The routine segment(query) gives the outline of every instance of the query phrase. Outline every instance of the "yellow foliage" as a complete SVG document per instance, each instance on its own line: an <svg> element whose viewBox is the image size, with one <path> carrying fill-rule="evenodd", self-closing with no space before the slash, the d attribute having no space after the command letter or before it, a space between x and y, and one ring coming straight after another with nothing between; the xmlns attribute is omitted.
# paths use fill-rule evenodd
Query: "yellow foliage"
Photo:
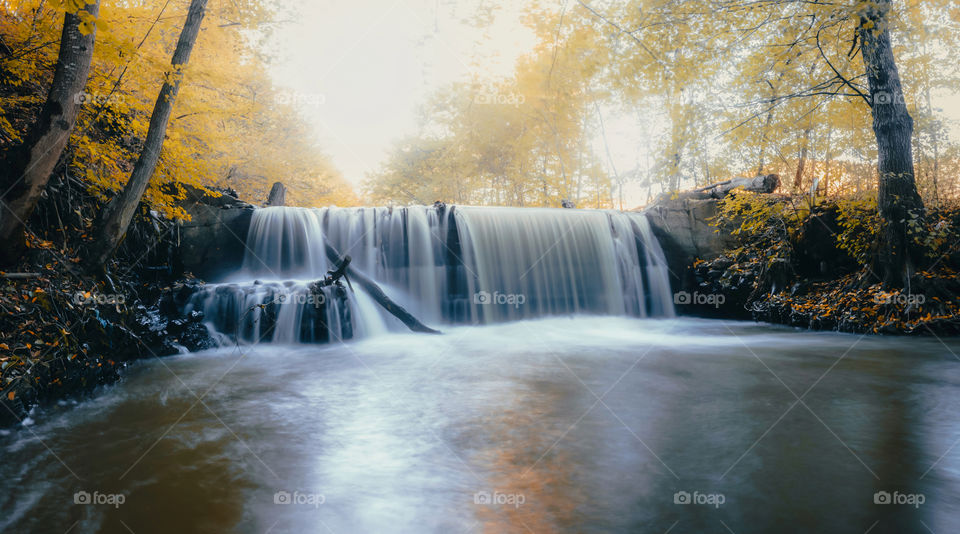
<svg viewBox="0 0 960 534"><path fill-rule="evenodd" d="M367 180L367 193L375 203L427 204L437 200L462 204L559 207L563 198L581 207L609 208L613 205L613 181L603 168L590 145L600 123L595 102L600 98L589 82L599 66L598 60L578 48L565 48L556 54L550 47L539 47L518 61L514 76L500 80L479 80L455 84L435 95L422 110L420 134L398 142L383 167Z"/></svg>
<svg viewBox="0 0 960 534"><path fill-rule="evenodd" d="M172 184L181 183L206 188L217 186L235 188L246 201L263 202L273 181L283 181L290 190L287 201L305 206L356 203L354 192L314 142L308 127L292 107L284 105L280 90L272 85L254 37L269 31L260 23L271 19L271 11L256 0L239 0L235 2L211 3L189 66L176 74L186 77L171 118L157 170L143 199L148 205L169 217L187 216L180 205L185 191ZM68 172L86 181L94 193L105 199L126 184L140 150L161 84L171 73L170 60L187 8L187 2L102 0L100 8L93 62L85 93L75 96L83 105L67 149ZM20 53L2 64L5 83L16 90L0 92L0 141L4 144L16 142L36 115L52 76L64 11L77 12L86 3L81 0L60 1L22 0L12 4L0 3L0 33L9 47ZM80 16L85 24L95 22L84 11Z"/></svg>

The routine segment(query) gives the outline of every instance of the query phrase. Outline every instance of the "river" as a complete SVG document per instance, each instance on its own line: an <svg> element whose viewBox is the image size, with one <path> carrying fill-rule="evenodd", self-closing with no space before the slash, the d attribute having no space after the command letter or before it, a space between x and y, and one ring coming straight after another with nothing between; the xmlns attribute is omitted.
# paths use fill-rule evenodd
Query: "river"
<svg viewBox="0 0 960 534"><path fill-rule="evenodd" d="M0 532L184 533L189 532L295 533L414 532L737 532L960 532L960 402L959 341L814 333L757 324L691 319L650 319L585 316L522 321L483 326L448 326L442 336L392 333L340 345L247 345L136 363L125 372L122 383L99 389L89 398L35 411L25 426L0 433Z"/></svg>

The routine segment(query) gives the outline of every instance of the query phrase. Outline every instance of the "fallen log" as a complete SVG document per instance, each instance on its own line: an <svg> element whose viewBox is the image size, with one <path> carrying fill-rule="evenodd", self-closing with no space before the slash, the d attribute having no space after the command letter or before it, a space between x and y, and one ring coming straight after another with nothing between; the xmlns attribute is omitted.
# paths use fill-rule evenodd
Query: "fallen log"
<svg viewBox="0 0 960 534"><path fill-rule="evenodd" d="M775 174L769 174L765 175L761 175L750 178L736 178L720 182L696 189L692 191L690 196L695 196L701 198L723 198L726 194L735 189L740 188L747 191L759 193L771 193L779 186L779 176Z"/></svg>
<svg viewBox="0 0 960 534"><path fill-rule="evenodd" d="M409 312L386 295L377 283L359 271L351 267L349 256L342 256L330 243L325 243L325 251L328 258L333 264L340 266L327 277L331 277L338 273L346 279L349 285L351 279L357 282L359 286L366 290L377 303L398 319L412 331L423 333L440 334L441 332L425 325Z"/></svg>
<svg viewBox="0 0 960 534"><path fill-rule="evenodd" d="M329 270L324 278L311 284L311 289L315 294L320 290L318 289L336 284L342 277L346 281L351 290L353 289L348 277L346 277L347 271L352 259L348 254L339 260L339 266L333 270Z"/></svg>

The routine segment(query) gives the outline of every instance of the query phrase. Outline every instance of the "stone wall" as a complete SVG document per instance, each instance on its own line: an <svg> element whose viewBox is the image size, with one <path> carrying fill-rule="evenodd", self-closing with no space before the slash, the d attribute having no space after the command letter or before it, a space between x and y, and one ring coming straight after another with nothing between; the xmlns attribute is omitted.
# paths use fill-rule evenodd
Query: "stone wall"
<svg viewBox="0 0 960 534"><path fill-rule="evenodd" d="M653 204L641 210L648 218L652 228L664 251L670 270L671 282L674 292L695 287L691 267L696 259L711 260L721 255L724 250L738 246L736 238L730 234L729 229L720 229L710 225L710 220L717 214L719 199L670 198L664 194Z"/></svg>
<svg viewBox="0 0 960 534"><path fill-rule="evenodd" d="M239 200L227 193L219 197L201 196L192 199L188 192L188 202L185 208L191 216L191 220L181 223L179 251L184 270L192 273L196 276L205 280L217 280L240 268L244 257L247 235L255 207Z"/></svg>

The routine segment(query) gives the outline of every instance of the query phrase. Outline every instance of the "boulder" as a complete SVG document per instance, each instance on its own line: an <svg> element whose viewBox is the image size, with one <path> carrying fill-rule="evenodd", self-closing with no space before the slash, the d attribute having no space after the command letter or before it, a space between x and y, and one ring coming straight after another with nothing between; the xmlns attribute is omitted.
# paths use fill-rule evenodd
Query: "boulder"
<svg viewBox="0 0 960 534"><path fill-rule="evenodd" d="M734 178L696 189L677 193L663 193L649 206L642 210L649 220L653 232L663 248L670 270L671 283L675 291L693 289L697 286L692 267L696 259L709 261L718 257L726 250L737 248L739 244L732 232L735 228L716 227L711 225L711 220L718 214L718 202L735 188L765 194L773 193L779 185L779 178L775 173L748 178Z"/></svg>

